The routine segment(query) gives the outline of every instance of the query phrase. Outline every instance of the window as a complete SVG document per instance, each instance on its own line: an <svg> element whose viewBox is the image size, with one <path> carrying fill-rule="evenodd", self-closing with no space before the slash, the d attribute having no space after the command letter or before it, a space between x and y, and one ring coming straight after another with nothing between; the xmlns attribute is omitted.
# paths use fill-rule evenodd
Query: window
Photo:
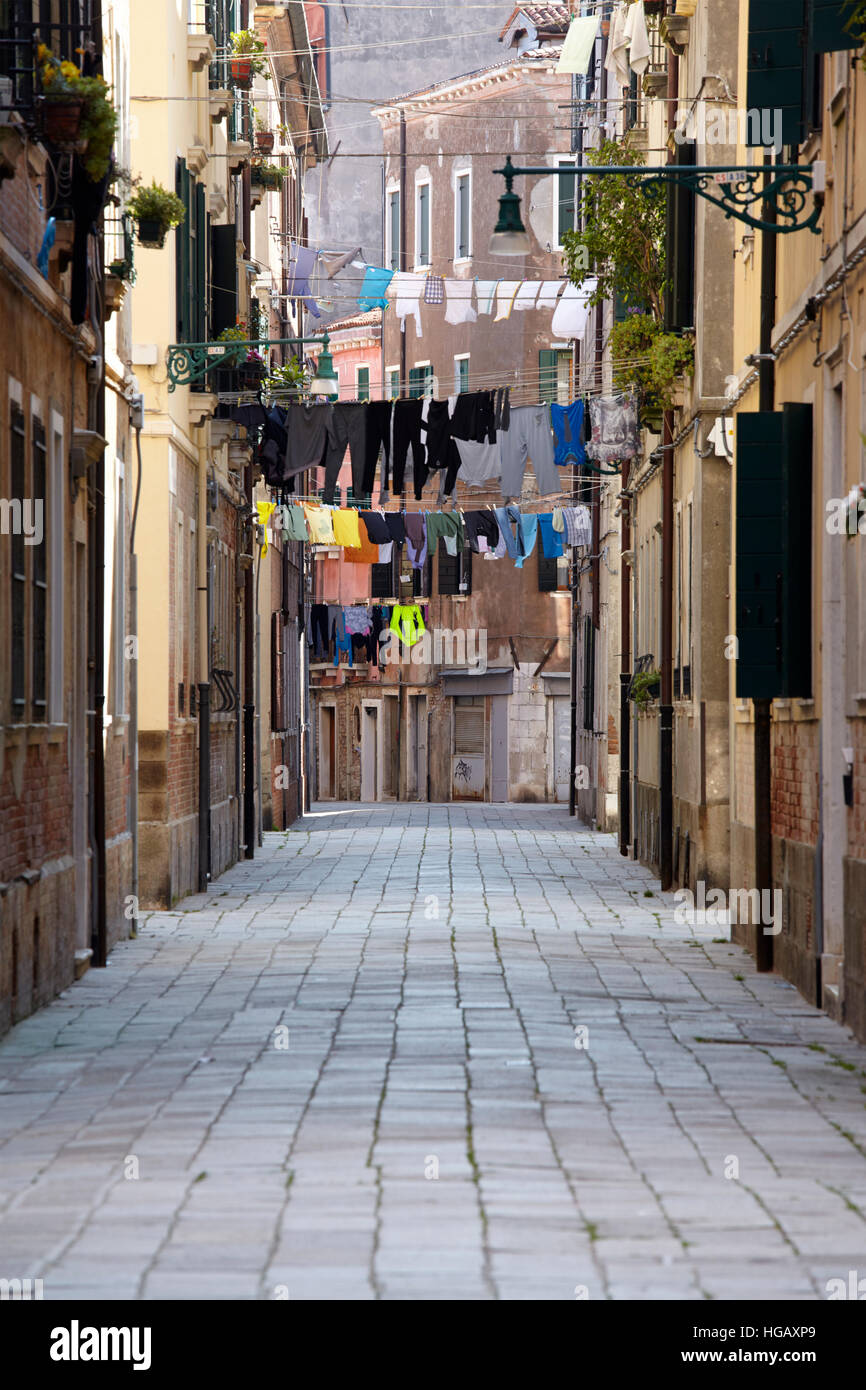
<svg viewBox="0 0 866 1390"><path fill-rule="evenodd" d="M456 556L451 556L446 549L444 540L439 538L437 554L438 562L438 595L472 594L472 550L465 546Z"/></svg>
<svg viewBox="0 0 866 1390"><path fill-rule="evenodd" d="M569 348L553 348L539 350L539 397L542 401L568 404L572 400L573 354Z"/></svg>
<svg viewBox="0 0 866 1390"><path fill-rule="evenodd" d="M468 392L469 388L469 362L470 358L469 354L462 354L454 357L454 370L455 392L459 394Z"/></svg>
<svg viewBox="0 0 866 1390"><path fill-rule="evenodd" d="M357 401L368 401L370 398L370 370L369 366L356 366L355 370L356 384L356 389L355 393Z"/></svg>
<svg viewBox="0 0 866 1390"><path fill-rule="evenodd" d="M415 600L429 598L432 593L432 557L428 554L426 561L421 569L412 568L412 595Z"/></svg>
<svg viewBox="0 0 866 1390"><path fill-rule="evenodd" d="M392 552L392 557L390 561L382 564L372 564L371 569L371 598L380 600L399 599L400 591L400 563L401 547L395 543Z"/></svg>
<svg viewBox="0 0 866 1390"><path fill-rule="evenodd" d="M386 243L386 266L393 270L399 270L401 258L401 218L400 195L399 189L392 189L387 194Z"/></svg>
<svg viewBox="0 0 866 1390"><path fill-rule="evenodd" d="M388 399L392 399L400 396L400 371L399 367L386 367L386 390Z"/></svg>
<svg viewBox="0 0 866 1390"><path fill-rule="evenodd" d="M411 368L409 374L409 394L410 398L428 397L432 398L434 391L434 385L433 368L431 363L423 363Z"/></svg>
<svg viewBox="0 0 866 1390"><path fill-rule="evenodd" d="M430 211L430 182L426 182L416 185L416 223L415 260L416 266L423 267L431 264Z"/></svg>
<svg viewBox="0 0 866 1390"><path fill-rule="evenodd" d="M118 717L125 715L125 655L126 541L125 477L122 463L118 460L115 507L113 601L113 630L111 635L113 691L113 714Z"/></svg>
<svg viewBox="0 0 866 1390"><path fill-rule="evenodd" d="M175 232L176 264L176 309L178 342L205 342L208 337L207 287L208 275L208 223L204 185L192 178L184 161L178 160L176 166L176 192L183 202L186 210L185 220Z"/></svg>
<svg viewBox="0 0 866 1390"><path fill-rule="evenodd" d="M483 756L485 749L485 696L458 696L453 698L454 720L454 754Z"/></svg>
<svg viewBox="0 0 866 1390"><path fill-rule="evenodd" d="M584 640L583 644L584 658L583 711L583 730L592 731L594 727L595 667L595 632L591 616L587 615L584 619Z"/></svg>
<svg viewBox="0 0 866 1390"><path fill-rule="evenodd" d="M454 256L455 260L466 259L471 256L471 173L457 174L455 193L455 241Z"/></svg>
<svg viewBox="0 0 866 1390"><path fill-rule="evenodd" d="M536 547L538 570L538 586L539 592L553 592L559 587L559 567L557 558L550 558L544 555L543 547L539 536Z"/></svg>
<svg viewBox="0 0 866 1390"><path fill-rule="evenodd" d="M25 666L27 589L25 541L21 516L16 526L15 512L11 511L9 521L11 532L11 687L13 707L17 715L22 711L26 698L26 675ZM13 402L11 406L10 439L11 475L11 508L23 509L26 494L25 417L18 404Z"/></svg>
<svg viewBox="0 0 866 1390"><path fill-rule="evenodd" d="M44 534L40 543L33 546L31 560L32 606L32 687L31 694L33 719L41 721L45 719L46 709L47 562ZM47 454L45 429L41 421L34 416L31 420L32 478L32 491L35 519L42 513L44 529L46 482L46 462Z"/></svg>
<svg viewBox="0 0 866 1390"><path fill-rule="evenodd" d="M555 202L555 245L558 249L563 246L564 233L574 230L577 222L577 174L563 174L556 177L557 188ZM573 157L557 162L568 164L574 163Z"/></svg>

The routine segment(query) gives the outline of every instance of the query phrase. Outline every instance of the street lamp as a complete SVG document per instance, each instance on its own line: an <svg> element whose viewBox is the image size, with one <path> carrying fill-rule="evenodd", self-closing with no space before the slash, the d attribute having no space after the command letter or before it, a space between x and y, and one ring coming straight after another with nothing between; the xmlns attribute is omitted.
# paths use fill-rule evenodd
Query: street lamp
<svg viewBox="0 0 866 1390"><path fill-rule="evenodd" d="M330 396L338 394L339 386L339 379L338 374L334 367L332 356L329 350L329 336L325 333L322 345L322 350L318 358L316 372L310 384L310 395Z"/></svg>
<svg viewBox="0 0 866 1390"><path fill-rule="evenodd" d="M509 156L504 169L496 172L502 172L506 179L506 190L501 196L499 202L499 217L489 243L489 254L497 256L517 256L526 255L530 250L530 241L520 214L520 197L512 191L512 183L515 171Z"/></svg>

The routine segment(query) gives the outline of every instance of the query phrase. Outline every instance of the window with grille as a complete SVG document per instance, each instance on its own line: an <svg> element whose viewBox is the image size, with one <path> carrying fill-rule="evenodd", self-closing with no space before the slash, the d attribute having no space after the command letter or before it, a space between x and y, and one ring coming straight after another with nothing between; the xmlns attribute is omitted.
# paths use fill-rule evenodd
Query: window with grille
<svg viewBox="0 0 866 1390"><path fill-rule="evenodd" d="M458 696L453 698L454 714L454 746L453 751L455 755L483 755L485 750L485 696Z"/></svg>
<svg viewBox="0 0 866 1390"><path fill-rule="evenodd" d="M448 555L444 541L441 537L438 543L437 559L438 563L438 594L443 595L472 594L472 552L468 546L458 551L456 556Z"/></svg>
<svg viewBox="0 0 866 1390"><path fill-rule="evenodd" d="M387 238L387 267L395 271L400 269L401 244L400 231L401 212L400 207L400 190L392 190L388 195Z"/></svg>
<svg viewBox="0 0 866 1390"><path fill-rule="evenodd" d="M25 667L27 587L25 542L19 513L17 527L13 516L11 523L11 682L12 702L16 712L20 713L26 701L26 672ZM10 438L11 477L11 504L23 508L26 485L25 432L25 416L14 402L11 407Z"/></svg>
<svg viewBox="0 0 866 1390"><path fill-rule="evenodd" d="M46 650L47 628L47 554L44 533L41 542L31 547L32 621L31 639L32 649L32 685L31 698L33 718L42 722L46 715ZM31 421L32 485L35 518L42 512L44 530L47 454L45 429L41 421L34 416Z"/></svg>
<svg viewBox="0 0 866 1390"><path fill-rule="evenodd" d="M430 231L430 186L428 182L417 186L416 195L416 264L420 266L426 266L430 264L430 252L431 248Z"/></svg>
<svg viewBox="0 0 866 1390"><path fill-rule="evenodd" d="M455 195L456 202L455 211L455 259L467 259L471 254L470 231L471 185L471 176L468 172L457 177Z"/></svg>

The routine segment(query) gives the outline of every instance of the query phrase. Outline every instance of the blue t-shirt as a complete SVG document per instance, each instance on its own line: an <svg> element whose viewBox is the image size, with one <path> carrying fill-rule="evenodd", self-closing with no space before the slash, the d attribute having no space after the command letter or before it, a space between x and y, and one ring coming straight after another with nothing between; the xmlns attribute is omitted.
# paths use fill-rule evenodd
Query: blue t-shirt
<svg viewBox="0 0 866 1390"><path fill-rule="evenodd" d="M583 400L578 400L567 406L562 406L555 403L551 404L551 418L555 439L555 465L562 466L572 463L584 464L586 460L585 447L583 442L584 404Z"/></svg>

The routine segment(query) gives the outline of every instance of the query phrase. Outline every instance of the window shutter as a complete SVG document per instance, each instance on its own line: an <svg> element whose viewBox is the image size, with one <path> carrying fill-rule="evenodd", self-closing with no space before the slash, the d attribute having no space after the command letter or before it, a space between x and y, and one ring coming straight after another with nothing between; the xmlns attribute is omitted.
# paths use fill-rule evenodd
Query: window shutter
<svg viewBox="0 0 866 1390"><path fill-rule="evenodd" d="M742 412L737 415L736 619L737 643L736 691L740 698L810 697L811 693L811 495L812 407L797 402L775 412Z"/></svg>
<svg viewBox="0 0 866 1390"><path fill-rule="evenodd" d="M47 552L46 539L43 534L41 543L34 547L31 560L32 582L32 687L31 696L34 721L44 720L46 715L46 647L47 623ZM47 513L46 494L46 435L42 422L34 417L31 422L32 438L32 495L42 505L43 515Z"/></svg>
<svg viewBox="0 0 866 1390"><path fill-rule="evenodd" d="M438 562L438 595L453 595L459 593L460 563L459 554L454 556L449 555L445 547L444 541L441 537L438 542L437 556Z"/></svg>
<svg viewBox="0 0 866 1390"><path fill-rule="evenodd" d="M482 756L485 750L485 736L484 723L485 713L483 702L479 705L463 704L459 697L455 700L454 711L454 754Z"/></svg>
<svg viewBox="0 0 866 1390"><path fill-rule="evenodd" d="M762 145L762 133L757 127L762 112L782 111L781 144L798 144L802 137L804 78L805 0L750 0L749 11L747 71L747 110L755 116L748 124L745 143L751 146Z"/></svg>
<svg viewBox="0 0 866 1390"><path fill-rule="evenodd" d="M851 4L843 0L811 0L809 46L812 52L823 53L859 47L863 40L845 29L851 15Z"/></svg>
<svg viewBox="0 0 866 1390"><path fill-rule="evenodd" d="M189 229L189 175L186 165L181 159L176 162L176 193L183 203L186 211L186 217L175 235L176 257L176 317L177 339L180 343L191 341L189 315L190 246Z"/></svg>
<svg viewBox="0 0 866 1390"><path fill-rule="evenodd" d="M542 349L539 353L539 400L551 402L558 400L557 389L557 370L558 354L556 350Z"/></svg>
<svg viewBox="0 0 866 1390"><path fill-rule="evenodd" d="M236 230L234 224L228 226L211 226L211 304L210 309L211 331L215 340L225 328L235 325L237 318Z"/></svg>
<svg viewBox="0 0 866 1390"><path fill-rule="evenodd" d="M591 616L587 615L584 620L584 674L583 697L583 729L592 732L594 724L595 666L595 632Z"/></svg>
<svg viewBox="0 0 866 1390"><path fill-rule="evenodd" d="M538 570L538 588L540 592L546 592L555 591L558 586L558 568L556 558L549 558L544 555L542 546L539 542L536 547Z"/></svg>
<svg viewBox="0 0 866 1390"><path fill-rule="evenodd" d="M359 367L357 375L357 399L360 401L366 401L370 399L370 371L369 367Z"/></svg>
<svg viewBox="0 0 866 1390"><path fill-rule="evenodd" d="M665 295L664 316L664 328L669 332L681 330L694 325L694 265L695 193L681 185L669 182L667 188L666 232L668 284ZM695 146L693 142L676 145L675 163L681 167L695 164Z"/></svg>
<svg viewBox="0 0 866 1390"><path fill-rule="evenodd" d="M195 341L203 342L208 341L208 316L207 293L208 271L208 232L209 220L206 210L206 193L204 185L198 182L194 185L196 216L196 260L194 282L195 304Z"/></svg>

